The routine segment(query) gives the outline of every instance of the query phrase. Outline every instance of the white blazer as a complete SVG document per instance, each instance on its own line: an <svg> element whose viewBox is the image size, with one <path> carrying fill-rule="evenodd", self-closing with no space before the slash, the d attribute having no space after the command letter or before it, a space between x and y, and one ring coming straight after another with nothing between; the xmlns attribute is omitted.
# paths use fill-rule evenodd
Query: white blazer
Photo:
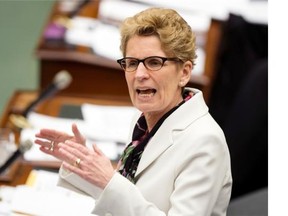
<svg viewBox="0 0 288 216"><path fill-rule="evenodd" d="M202 92L196 89L191 89L195 94L193 97L181 106L166 119L147 145L144 151L135 176L137 180L135 185L117 172L103 191L72 173L67 173L61 167L60 174L59 185L75 190L84 192L95 198L95 207L92 212L97 215L104 216L112 215L121 216L225 216L231 193L232 182L229 153L223 132L208 112L208 108L205 103L203 97Z"/></svg>

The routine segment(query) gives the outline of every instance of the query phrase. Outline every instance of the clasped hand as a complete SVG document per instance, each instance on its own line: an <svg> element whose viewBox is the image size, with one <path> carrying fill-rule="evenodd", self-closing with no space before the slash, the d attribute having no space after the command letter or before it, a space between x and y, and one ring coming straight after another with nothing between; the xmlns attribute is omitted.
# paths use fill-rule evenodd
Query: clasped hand
<svg viewBox="0 0 288 216"><path fill-rule="evenodd" d="M45 153L53 156L57 158L62 161L62 167L78 175L87 181L91 183L100 188L104 189L114 174L114 169L111 162L109 158L104 155L102 151L98 148L96 144L93 144L93 149L87 148L85 144L86 140L84 136L79 131L76 124L72 124L72 130L74 137L66 133L51 129L41 129L40 132L35 135L36 136L35 143L40 145L40 150Z"/></svg>

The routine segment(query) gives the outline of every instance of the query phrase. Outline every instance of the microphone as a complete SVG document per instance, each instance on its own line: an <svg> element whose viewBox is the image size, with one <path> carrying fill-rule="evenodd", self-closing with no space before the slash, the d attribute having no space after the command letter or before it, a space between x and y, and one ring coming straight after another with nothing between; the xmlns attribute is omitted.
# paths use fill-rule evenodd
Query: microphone
<svg viewBox="0 0 288 216"><path fill-rule="evenodd" d="M65 88L71 83L72 79L72 77L67 71L63 70L63 71L58 72L55 76L52 83L45 89L42 92L35 101L34 101L23 111L21 115L17 114L12 114L9 116L9 120L13 127L16 127L16 129L20 129L32 127L29 123L26 118L29 113L30 112L41 102L54 94L59 91Z"/></svg>
<svg viewBox="0 0 288 216"><path fill-rule="evenodd" d="M27 151L30 150L33 144L30 140L26 140L25 142L21 143L19 147L8 159L0 168L0 174L4 171L14 162L22 155Z"/></svg>
<svg viewBox="0 0 288 216"><path fill-rule="evenodd" d="M72 81L72 77L67 71L63 70L63 71L58 72L55 76L52 83L45 89L42 92L36 100L34 101L23 111L22 116L27 117L28 114L41 102L47 98L53 95L59 91L66 88L71 82Z"/></svg>

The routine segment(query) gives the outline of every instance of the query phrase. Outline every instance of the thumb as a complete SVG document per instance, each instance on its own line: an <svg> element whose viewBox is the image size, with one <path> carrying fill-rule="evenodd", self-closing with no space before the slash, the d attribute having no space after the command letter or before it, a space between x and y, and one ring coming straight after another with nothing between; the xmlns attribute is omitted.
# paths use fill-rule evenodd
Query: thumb
<svg viewBox="0 0 288 216"><path fill-rule="evenodd" d="M104 153L99 149L101 148L97 148L99 147L95 144L92 145L93 147L94 152L100 155L104 155Z"/></svg>
<svg viewBox="0 0 288 216"><path fill-rule="evenodd" d="M72 125L72 131L75 137L75 141L84 145L85 145L86 140L85 138L80 132L76 124L74 122Z"/></svg>

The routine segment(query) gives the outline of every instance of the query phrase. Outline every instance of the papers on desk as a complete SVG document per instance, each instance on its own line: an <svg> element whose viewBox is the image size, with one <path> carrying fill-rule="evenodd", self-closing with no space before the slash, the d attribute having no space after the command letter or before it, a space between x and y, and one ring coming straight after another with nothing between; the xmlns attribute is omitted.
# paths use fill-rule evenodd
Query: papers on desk
<svg viewBox="0 0 288 216"><path fill-rule="evenodd" d="M187 4L187 0L167 1L168 0L134 0L133 3L139 3L146 4L151 6L166 7L175 9L179 11L184 11L187 13L201 13L207 15L208 17L220 20L226 20L230 13L238 14L242 16L246 19L251 22L263 23L267 23L268 19L268 15L267 11L268 7L268 1L261 1L239 0L234 1L228 0L220 0L216 1L212 0L195 0L189 1L189 4ZM110 1L115 1L113 0L106 0L103 2ZM209 5L209 7L206 6Z"/></svg>
<svg viewBox="0 0 288 216"><path fill-rule="evenodd" d="M0 194L2 201L0 204L0 215L14 215L14 213L18 213L22 215L49 216L62 216L66 215L75 216L90 216L93 209L95 200L88 196L74 192L64 188L57 186L58 177L58 173L41 170L32 170L28 178L26 185L20 185L16 187L0 186Z"/></svg>
<svg viewBox="0 0 288 216"><path fill-rule="evenodd" d="M97 145L104 153L108 157L112 160L117 160L128 142L131 124L133 118L136 112L135 107L125 106L107 106L87 104L82 104L81 109L84 120L53 117L36 113L30 113L28 117L28 121L34 127L21 130L20 142L23 142L27 140L34 142L35 134L42 128L49 128L65 132L72 135L71 127L72 123L76 123L80 131L86 138L86 145L91 148L93 143L96 143ZM35 144L31 149L24 154L24 159L28 161L54 161L58 159L45 154L39 150L39 146Z"/></svg>
<svg viewBox="0 0 288 216"><path fill-rule="evenodd" d="M82 110L83 116L86 126L86 135L91 138L98 140L102 140L115 141L125 143L127 142L131 125L131 122L135 114L136 110L134 107L120 106L103 106L87 104L82 104Z"/></svg>
<svg viewBox="0 0 288 216"><path fill-rule="evenodd" d="M98 55L111 59L115 60L121 58L122 54L120 51L120 33L119 28L113 25L106 24L96 19L85 17L75 16L71 21L71 27L66 31L65 36L65 41L70 44L77 45L81 45L91 47L94 52Z"/></svg>
<svg viewBox="0 0 288 216"><path fill-rule="evenodd" d="M100 2L99 9L99 18L108 21L112 21L120 23L127 17L133 16L137 13L142 11L150 7L162 7L171 8L177 11L188 23L192 27L193 31L202 32L206 32L210 25L211 16L208 14L203 12L202 8L197 7L201 1L193 4L187 4L187 0L182 0L182 4L177 1L170 1L164 0L160 1L150 0L151 1L145 0L129 1L109 0L105 0ZM117 11L117 13L113 13L112 11Z"/></svg>

